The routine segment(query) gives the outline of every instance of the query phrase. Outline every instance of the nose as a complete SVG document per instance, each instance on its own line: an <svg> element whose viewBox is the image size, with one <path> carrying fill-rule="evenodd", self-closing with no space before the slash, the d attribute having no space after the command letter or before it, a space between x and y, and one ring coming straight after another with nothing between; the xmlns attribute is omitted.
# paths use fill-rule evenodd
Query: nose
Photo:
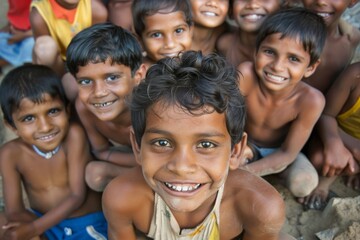
<svg viewBox="0 0 360 240"><path fill-rule="evenodd" d="M207 6L216 7L216 1L214 0L210 0L208 1L207 1L205 5Z"/></svg>
<svg viewBox="0 0 360 240"><path fill-rule="evenodd" d="M246 8L252 9L256 9L260 7L259 6L258 0L249 0L248 2L247 0Z"/></svg>
<svg viewBox="0 0 360 240"><path fill-rule="evenodd" d="M37 127L39 131L45 133L49 132L52 128L52 126L50 118L46 116L43 116L38 118L38 122Z"/></svg>
<svg viewBox="0 0 360 240"><path fill-rule="evenodd" d="M321 0L317 0L316 2L316 6L317 5L321 7L323 7L327 5L326 2L327 1Z"/></svg>
<svg viewBox="0 0 360 240"><path fill-rule="evenodd" d="M106 96L108 94L108 90L106 85L107 84L103 82L105 81L96 81L94 88L95 88L94 91L94 95L98 97Z"/></svg>
<svg viewBox="0 0 360 240"><path fill-rule="evenodd" d="M168 162L167 167L170 171L175 173L180 176L183 175L194 173L196 170L196 157L192 150L189 148L184 148L182 149L177 149L174 153L170 161Z"/></svg>
<svg viewBox="0 0 360 240"><path fill-rule="evenodd" d="M169 34L165 36L164 47L167 49L171 49L175 47L175 40L173 35Z"/></svg>
<svg viewBox="0 0 360 240"><path fill-rule="evenodd" d="M272 63L271 62L271 67L274 71L279 72L283 71L285 68L285 60L281 58L277 57L279 58L274 59Z"/></svg>

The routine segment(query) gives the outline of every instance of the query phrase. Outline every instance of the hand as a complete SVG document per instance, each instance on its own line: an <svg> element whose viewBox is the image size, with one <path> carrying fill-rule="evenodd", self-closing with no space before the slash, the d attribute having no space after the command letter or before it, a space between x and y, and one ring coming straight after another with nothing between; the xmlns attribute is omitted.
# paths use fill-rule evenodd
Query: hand
<svg viewBox="0 0 360 240"><path fill-rule="evenodd" d="M25 223L15 222L11 222L6 224L2 227L5 231L3 238L5 240L19 240L32 239L32 237L36 237L35 230L32 224L33 223Z"/></svg>
<svg viewBox="0 0 360 240"><path fill-rule="evenodd" d="M343 145L341 144L337 144L335 145L329 146L328 148L324 147L324 154L325 158L324 165L322 170L322 174L324 177L328 177L339 176L343 171L346 166L348 166L350 172L355 172L354 159L351 152Z"/></svg>
<svg viewBox="0 0 360 240"><path fill-rule="evenodd" d="M10 26L10 30L11 36L8 40L8 44L13 44L21 41L27 37L28 37L28 34L25 32L17 29L12 26Z"/></svg>

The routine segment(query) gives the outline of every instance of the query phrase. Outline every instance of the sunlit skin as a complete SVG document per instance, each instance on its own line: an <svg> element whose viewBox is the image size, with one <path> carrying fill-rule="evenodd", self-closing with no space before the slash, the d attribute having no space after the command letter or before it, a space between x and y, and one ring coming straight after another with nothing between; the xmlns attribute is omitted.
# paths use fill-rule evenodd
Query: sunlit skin
<svg viewBox="0 0 360 240"><path fill-rule="evenodd" d="M141 37L144 49L147 53L147 57L150 61L155 62L163 58L168 57L172 57L177 56L180 52L185 51L190 49L192 36L193 27L188 25L182 12L178 11L174 12L161 12L145 17L145 29L142 34Z"/></svg>
<svg viewBox="0 0 360 240"><path fill-rule="evenodd" d="M214 28L220 26L225 20L228 12L229 6L229 0L191 0L190 3L191 3L193 18L195 25L198 25L209 28Z"/></svg>
<svg viewBox="0 0 360 240"><path fill-rule="evenodd" d="M62 143L61 142L65 136L69 127L68 116L66 109L62 101L58 98L54 99L49 95L45 93L43 100L40 104L34 102L29 99L25 98L20 102L19 109L12 114L15 126L14 131L18 135L26 142L37 147L44 152L48 152L53 150Z"/></svg>
<svg viewBox="0 0 360 240"><path fill-rule="evenodd" d="M254 32L258 31L261 25L268 15L280 9L281 4L281 0L234 0L233 7L233 18L238 25L241 30L245 32Z"/></svg>
<svg viewBox="0 0 360 240"><path fill-rule="evenodd" d="M245 97L247 106L247 120L245 130L249 135L251 142L260 147L275 148L280 148L276 152L247 165L249 170L260 175L265 175L271 173L278 172L292 163L304 145L310 134L315 123L319 117L324 105L324 98L320 92L303 83L300 79L310 76L316 69L319 62L310 65L310 55L303 47L299 40L288 37L280 38L279 32L266 37L260 45L256 55L255 63L247 62L240 64L238 69L244 75L240 79L240 89Z"/></svg>
<svg viewBox="0 0 360 240"><path fill-rule="evenodd" d="M350 62L354 55L357 47L360 42L360 31L344 21L341 18L346 9L352 7L359 2L356 0L302 0L304 7L322 16L327 26L327 36L325 45L321 57L321 63L315 73L309 78L305 79L305 82L318 89L325 94L335 80Z"/></svg>
<svg viewBox="0 0 360 240"><path fill-rule="evenodd" d="M139 79L134 79L131 73L131 69L125 65L119 64L111 64L111 62L108 58L105 62L95 63L90 62L84 66L79 66L79 70L75 77L78 84L79 90L78 98L96 117L103 121L113 121L128 113L128 107L125 102L125 98L130 94L134 86L138 83Z"/></svg>
<svg viewBox="0 0 360 240"><path fill-rule="evenodd" d="M139 163L142 165L144 177L151 188L160 195L172 210L175 215L188 212L204 212L201 214L204 218L211 208L216 196L217 191L223 184L228 173L229 165L229 160L231 156L231 138L227 131L224 114L215 113L205 114L195 117L189 114L184 114L184 110L174 106L169 106L166 111L161 104L157 104L149 111L146 128L141 144L142 151L138 159ZM187 126L195 126L190 128Z"/></svg>
<svg viewBox="0 0 360 240"><path fill-rule="evenodd" d="M119 176L109 183L103 194L103 209L109 224L109 239L136 239L135 228L141 233L146 234L149 230L154 208L154 191L158 193L168 206L175 218L181 229L188 228L194 228L199 225L212 210L219 188L225 184L224 193L220 209L221 215L220 221L221 239L233 239L244 231L244 239L279 239L279 232L284 219L283 203L275 189L270 189L266 182L244 170L237 169L244 149L246 145L246 136L231 149L231 139L226 127L225 114L216 112L201 114L201 108L198 115L193 115L175 105L164 105L160 100L147 110L146 127L140 146L136 142L133 130L130 135L136 160L142 167L134 167L131 171ZM249 204L255 207L249 209Z"/></svg>

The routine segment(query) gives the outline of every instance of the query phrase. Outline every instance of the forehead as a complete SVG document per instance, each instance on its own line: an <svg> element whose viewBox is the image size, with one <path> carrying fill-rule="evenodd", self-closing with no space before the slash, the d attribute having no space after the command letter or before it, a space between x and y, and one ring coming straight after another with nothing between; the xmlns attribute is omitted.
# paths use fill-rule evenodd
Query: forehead
<svg viewBox="0 0 360 240"><path fill-rule="evenodd" d="M208 106L198 110L191 113L187 110L182 107L180 107L176 104L163 104L163 102L157 102L149 108L147 112L146 123L146 128L145 132L150 129L163 129L168 132L171 132L175 135L192 135L199 134L216 133L216 135L220 135L225 136L230 138L226 125L226 121L225 114L216 112L212 107Z"/></svg>
<svg viewBox="0 0 360 240"><path fill-rule="evenodd" d="M185 16L183 12L179 11L165 13L159 12L152 15L148 16L145 17L145 31L156 30L166 29L175 27L181 25L187 25Z"/></svg>
<svg viewBox="0 0 360 240"><path fill-rule="evenodd" d="M35 100L33 100L29 98L24 98L20 100L18 109L15 111L13 112L33 111L41 107L51 105L65 105L59 97L52 97L47 93L46 93L42 95L41 99Z"/></svg>
<svg viewBox="0 0 360 240"><path fill-rule="evenodd" d="M130 67L123 64L119 64L115 62L113 62L109 59L108 59L104 62L90 62L88 63L84 66L79 66L77 75L75 76L78 78L89 76L102 75L110 73L123 73L128 74L132 73Z"/></svg>

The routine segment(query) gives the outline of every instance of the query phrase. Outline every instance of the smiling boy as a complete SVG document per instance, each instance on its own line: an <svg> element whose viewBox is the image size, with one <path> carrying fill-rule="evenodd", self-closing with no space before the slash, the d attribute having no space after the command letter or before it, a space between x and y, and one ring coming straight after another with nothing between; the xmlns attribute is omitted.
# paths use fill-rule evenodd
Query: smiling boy
<svg viewBox="0 0 360 240"><path fill-rule="evenodd" d="M78 87L78 96L75 103L76 110L89 138L92 152L97 160L88 164L86 171L86 181L91 188L97 191L102 191L110 180L128 168L136 165L131 148L129 133L131 125L130 112L125 100L132 91L133 87L137 85L145 74L145 67L141 63L142 57L140 44L130 32L110 23L96 25L84 30L74 37L68 48L67 55L67 66L71 74L75 77Z"/></svg>
<svg viewBox="0 0 360 240"><path fill-rule="evenodd" d="M305 77L312 75L319 63L319 59L326 37L326 27L321 17L303 8L294 8L286 10L281 10L270 16L263 24L257 36L255 62L244 62L237 67L242 74L240 81L240 89L246 100L247 108L247 119L245 130L248 134L250 144L252 142L260 158L245 165L244 168L260 176L278 173L284 179L287 186L294 196L303 197L310 193L316 186L318 182L318 177L315 169L305 155L300 152L309 137L316 122L320 116L325 104L324 96L316 89L300 81Z"/></svg>
<svg viewBox="0 0 360 240"><path fill-rule="evenodd" d="M190 49L192 40L193 28L191 9L190 3L186 0L134 0L132 7L133 22L135 31L141 42L146 55L143 62L148 66L150 66L159 60L165 57L172 57L177 56L180 52L185 51Z"/></svg>
<svg viewBox="0 0 360 240"><path fill-rule="evenodd" d="M245 107L243 98L238 90L237 80L238 72L222 58L213 54L203 57L201 52L185 52L178 58L166 58L160 61L149 69L146 77L133 92L131 106L133 129L130 134L136 161L141 165L116 178L108 185L103 194L103 209L109 224L109 239L136 239L135 231L154 239L172 240L177 239L233 239L242 235L244 239L268 240L278 239L285 215L283 201L277 191L270 185L259 177L238 168L246 142L246 134L242 133L245 122Z"/></svg>

